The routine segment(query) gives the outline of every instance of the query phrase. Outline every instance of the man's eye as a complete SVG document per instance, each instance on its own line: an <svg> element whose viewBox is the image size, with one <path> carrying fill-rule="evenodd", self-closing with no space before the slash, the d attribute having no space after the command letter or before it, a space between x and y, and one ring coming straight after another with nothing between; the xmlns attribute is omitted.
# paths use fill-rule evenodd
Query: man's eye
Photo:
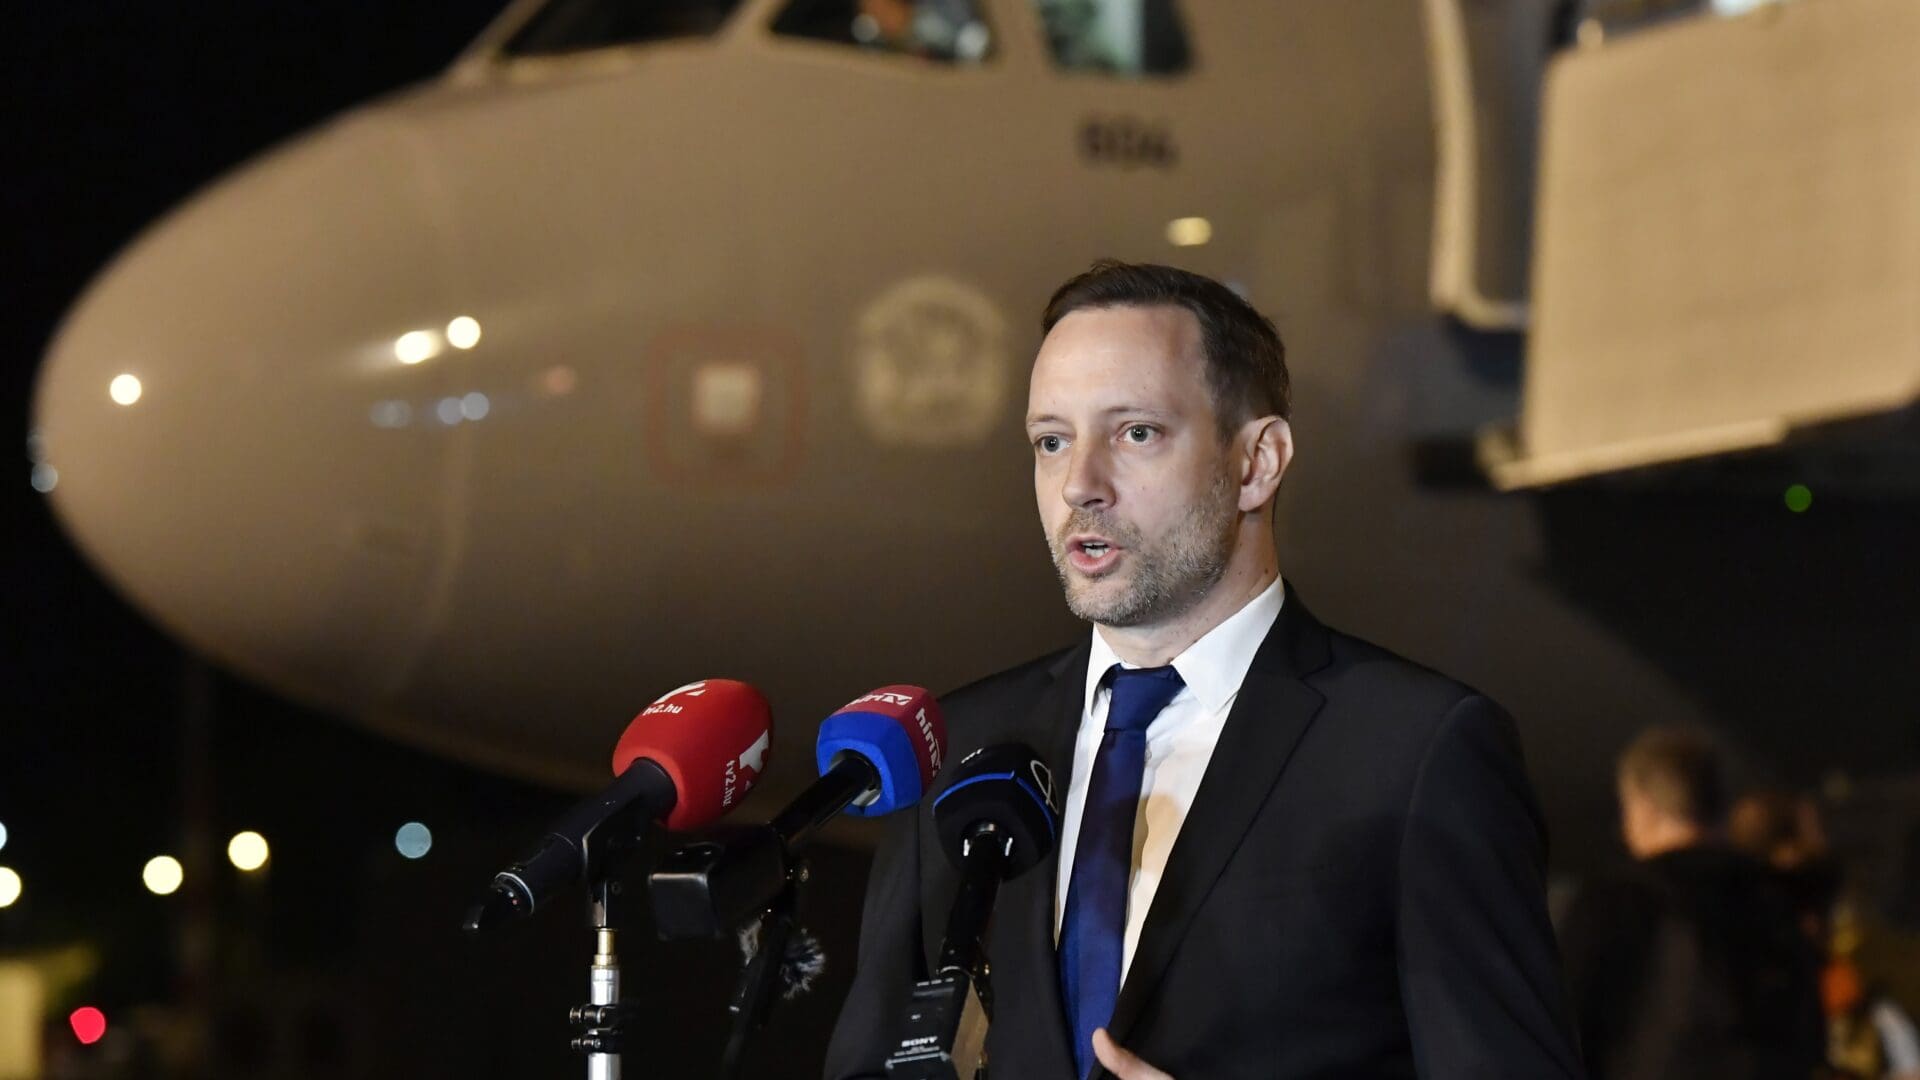
<svg viewBox="0 0 1920 1080"><path fill-rule="evenodd" d="M1127 427L1125 434L1127 439L1135 443L1143 443L1149 440L1154 435L1154 430L1151 426L1143 424L1137 424Z"/></svg>
<svg viewBox="0 0 1920 1080"><path fill-rule="evenodd" d="M1051 454L1058 452L1064 442L1060 436L1050 434L1041 436L1035 440L1035 445L1042 453Z"/></svg>

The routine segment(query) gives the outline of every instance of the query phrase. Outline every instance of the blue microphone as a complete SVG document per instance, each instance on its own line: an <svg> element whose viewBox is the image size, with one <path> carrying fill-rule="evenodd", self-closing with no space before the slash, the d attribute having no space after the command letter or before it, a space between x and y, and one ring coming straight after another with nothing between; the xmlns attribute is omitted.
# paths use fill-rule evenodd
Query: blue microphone
<svg viewBox="0 0 1920 1080"><path fill-rule="evenodd" d="M822 786L833 776L861 784L850 801L834 808L858 816L880 816L918 803L942 768L946 740L944 721L934 697L921 687L894 685L874 690L842 707L823 722L816 738L816 759ZM837 792L847 787L844 782L830 785Z"/></svg>

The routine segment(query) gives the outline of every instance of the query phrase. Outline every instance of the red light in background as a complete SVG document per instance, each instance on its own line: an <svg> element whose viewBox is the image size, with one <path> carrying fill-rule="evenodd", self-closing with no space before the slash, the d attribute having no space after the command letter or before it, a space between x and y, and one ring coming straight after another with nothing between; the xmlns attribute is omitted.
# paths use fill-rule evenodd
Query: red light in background
<svg viewBox="0 0 1920 1080"><path fill-rule="evenodd" d="M107 1021L103 1011L89 1005L72 1011L69 1018L70 1025L79 1041L83 1044L91 1045L99 1041L105 1034L107 1027Z"/></svg>

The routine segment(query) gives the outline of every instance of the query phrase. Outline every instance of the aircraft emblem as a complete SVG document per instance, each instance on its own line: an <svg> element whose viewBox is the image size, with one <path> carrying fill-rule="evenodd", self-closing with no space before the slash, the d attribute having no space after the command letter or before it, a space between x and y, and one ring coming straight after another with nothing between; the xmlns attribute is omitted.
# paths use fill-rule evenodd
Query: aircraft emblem
<svg viewBox="0 0 1920 1080"><path fill-rule="evenodd" d="M882 444L936 448L976 445L989 437L1007 394L1010 362L1006 342L1006 322L992 299L979 289L950 278L930 275L906 279L886 290L866 307L857 322L853 366L857 411L869 433Z"/></svg>

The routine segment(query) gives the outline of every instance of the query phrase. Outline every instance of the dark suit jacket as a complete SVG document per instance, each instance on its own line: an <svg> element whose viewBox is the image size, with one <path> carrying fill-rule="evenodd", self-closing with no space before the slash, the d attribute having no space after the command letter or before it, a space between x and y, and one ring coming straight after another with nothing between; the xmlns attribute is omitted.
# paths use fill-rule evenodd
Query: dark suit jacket
<svg viewBox="0 0 1920 1080"><path fill-rule="evenodd" d="M1465 686L1318 623L1289 586L1282 613L1251 664L1163 874L1109 1027L1119 1042L1179 1080L1299 1077L1551 1078L1581 1076L1560 964L1544 901L1544 833L1510 717ZM828 1054L827 1077L882 1075L909 989L936 952L956 880L931 828L930 799L892 823L875 861L864 910L858 968ZM1058 980L1053 931L1056 857L1002 888L988 945L996 1003L987 1045L995 1080L1070 1080L1073 1066ZM1090 646L1079 647L982 680L944 699L952 761L981 745L1019 739L1047 756L1057 777L1069 777Z"/></svg>
<svg viewBox="0 0 1920 1080"><path fill-rule="evenodd" d="M1589 1075L1596 1080L1659 1080L1666 1077L1737 1078L1741 1080L1806 1080L1826 1058L1827 1033L1818 991L1818 955L1796 920L1784 883L1765 865L1730 850L1702 844L1657 855L1590 884L1567 913L1560 936Z"/></svg>

